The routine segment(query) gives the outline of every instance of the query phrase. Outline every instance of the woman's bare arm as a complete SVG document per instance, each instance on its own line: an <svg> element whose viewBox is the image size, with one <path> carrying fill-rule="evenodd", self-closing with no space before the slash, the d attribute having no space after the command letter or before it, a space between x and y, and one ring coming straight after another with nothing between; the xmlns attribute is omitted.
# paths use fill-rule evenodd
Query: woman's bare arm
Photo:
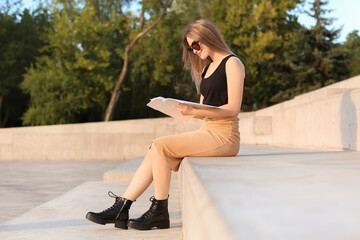
<svg viewBox="0 0 360 240"><path fill-rule="evenodd" d="M203 100L204 98L202 94L200 94L200 102L198 103L203 104ZM194 116L194 118L201 119L205 118L202 116Z"/></svg>
<svg viewBox="0 0 360 240"><path fill-rule="evenodd" d="M187 115L193 115L197 117L219 118L236 116L239 114L242 102L245 73L245 69L243 64L238 58L232 57L227 61L226 66L227 85L228 91L228 103L219 107L223 109L196 109L190 106L183 104L178 109L182 114ZM200 98L200 103L202 103L203 97L202 95Z"/></svg>

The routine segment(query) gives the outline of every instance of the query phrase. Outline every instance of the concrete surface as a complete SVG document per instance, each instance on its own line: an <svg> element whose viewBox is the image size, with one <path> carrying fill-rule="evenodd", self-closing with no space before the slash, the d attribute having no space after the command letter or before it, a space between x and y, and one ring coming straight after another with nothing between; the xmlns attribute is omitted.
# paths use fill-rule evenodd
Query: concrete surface
<svg viewBox="0 0 360 240"><path fill-rule="evenodd" d="M241 145L240 151L237 157L197 158L185 158L179 170L180 174L183 217L184 239L257 239L298 240L360 239L360 193L359 189L360 183L360 153L348 151L321 151L308 149L286 148L258 145Z"/></svg>
<svg viewBox="0 0 360 240"><path fill-rule="evenodd" d="M295 98L255 112L251 115L242 113L238 116L240 117L239 128L241 136L241 142L244 144L266 144L287 147L302 147L318 149L344 149L360 151L360 127L358 127L360 122L360 76L359 76L298 96Z"/></svg>
<svg viewBox="0 0 360 240"><path fill-rule="evenodd" d="M0 160L61 160L66 161L81 160L85 161L92 160L128 160L140 155L144 155L152 140L160 136L177 134L197 129L201 126L202 121L197 119L192 119L185 123L177 121L168 117L166 118L146 119L88 123L44 126L10 128L0 129Z"/></svg>
<svg viewBox="0 0 360 240"><path fill-rule="evenodd" d="M112 169L108 171L103 174L103 181L108 182L124 182L131 181L132 178L138 168L141 164L144 158L144 156L139 156L129 161L125 161L120 164L117 168Z"/></svg>
<svg viewBox="0 0 360 240"><path fill-rule="evenodd" d="M114 199L109 197L106 193L110 190L120 196L125 190L128 184L127 182L112 183L96 182L85 182L72 190L54 199L39 206L12 220L0 225L0 239L13 240L43 240L48 240L85 239L90 240L107 239L105 240L132 239L182 239L182 222L179 203L179 191L177 182L177 177L173 175L169 196L169 203L170 225L170 229L155 229L148 231L135 230L130 228L127 230L114 228L113 224L103 225L99 225L86 220L85 216L88 211L101 211L109 207L114 203ZM153 185L150 186L132 205L130 212L130 218L138 217L150 208L151 203L149 199L153 194Z"/></svg>
<svg viewBox="0 0 360 240"><path fill-rule="evenodd" d="M7 221L33 208L58 196L86 181L101 181L103 173L108 170L116 167L122 163L119 161L82 161L80 162L74 161L0 161L0 223Z"/></svg>

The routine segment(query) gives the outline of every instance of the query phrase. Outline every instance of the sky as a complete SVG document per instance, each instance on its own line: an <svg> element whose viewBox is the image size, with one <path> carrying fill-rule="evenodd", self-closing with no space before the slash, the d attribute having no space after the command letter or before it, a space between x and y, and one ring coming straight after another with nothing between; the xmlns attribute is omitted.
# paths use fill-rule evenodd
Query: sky
<svg viewBox="0 0 360 240"><path fill-rule="evenodd" d="M335 18L333 24L334 28L338 29L342 27L342 30L339 37L338 42L344 42L348 34L354 30L360 30L360 0L328 0L329 4L325 8L334 10L326 15L329 17ZM313 26L315 22L309 17L304 14L300 14L299 19L300 23L307 27ZM40 0L23 0L24 8L34 8ZM313 2L313 0L306 0L305 7L307 9L311 8L309 2Z"/></svg>

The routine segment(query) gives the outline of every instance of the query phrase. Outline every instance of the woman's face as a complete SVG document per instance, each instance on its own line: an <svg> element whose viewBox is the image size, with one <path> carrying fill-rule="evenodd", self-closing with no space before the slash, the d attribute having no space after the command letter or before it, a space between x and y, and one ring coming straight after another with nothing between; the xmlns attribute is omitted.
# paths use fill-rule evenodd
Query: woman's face
<svg viewBox="0 0 360 240"><path fill-rule="evenodd" d="M202 59L205 60L209 55L209 48L205 45L200 42L199 43L200 47L200 51L199 49L198 51L194 49L193 52ZM195 40L189 37L187 37L187 41L189 46L191 46L191 45Z"/></svg>

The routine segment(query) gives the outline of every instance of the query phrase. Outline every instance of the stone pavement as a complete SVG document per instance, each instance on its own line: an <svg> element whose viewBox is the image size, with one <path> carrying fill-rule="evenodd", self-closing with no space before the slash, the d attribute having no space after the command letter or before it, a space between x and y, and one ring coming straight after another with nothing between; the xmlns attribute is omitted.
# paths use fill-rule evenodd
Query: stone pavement
<svg viewBox="0 0 360 240"><path fill-rule="evenodd" d="M182 223L179 199L180 199L176 173L172 176L169 201L170 229L154 229L150 231L142 231L129 228L128 230L114 228L113 224L103 225L99 225L86 220L85 216L88 211L101 211L110 206L114 203L114 199L109 197L106 193L110 190L119 195L124 192L129 182L86 182L66 193L48 202L41 205L14 219L0 225L0 239L13 240L48 240L79 239L96 240L101 239L112 240L125 239L129 240L134 239L170 239L175 240L182 239ZM153 183L133 204L130 211L130 218L138 217L150 208L151 203L149 199L153 194Z"/></svg>
<svg viewBox="0 0 360 240"><path fill-rule="evenodd" d="M103 173L108 170L118 167L123 162L119 161L0 161L0 224L17 216L24 213L28 210L54 198L67 191L86 181L102 181Z"/></svg>

